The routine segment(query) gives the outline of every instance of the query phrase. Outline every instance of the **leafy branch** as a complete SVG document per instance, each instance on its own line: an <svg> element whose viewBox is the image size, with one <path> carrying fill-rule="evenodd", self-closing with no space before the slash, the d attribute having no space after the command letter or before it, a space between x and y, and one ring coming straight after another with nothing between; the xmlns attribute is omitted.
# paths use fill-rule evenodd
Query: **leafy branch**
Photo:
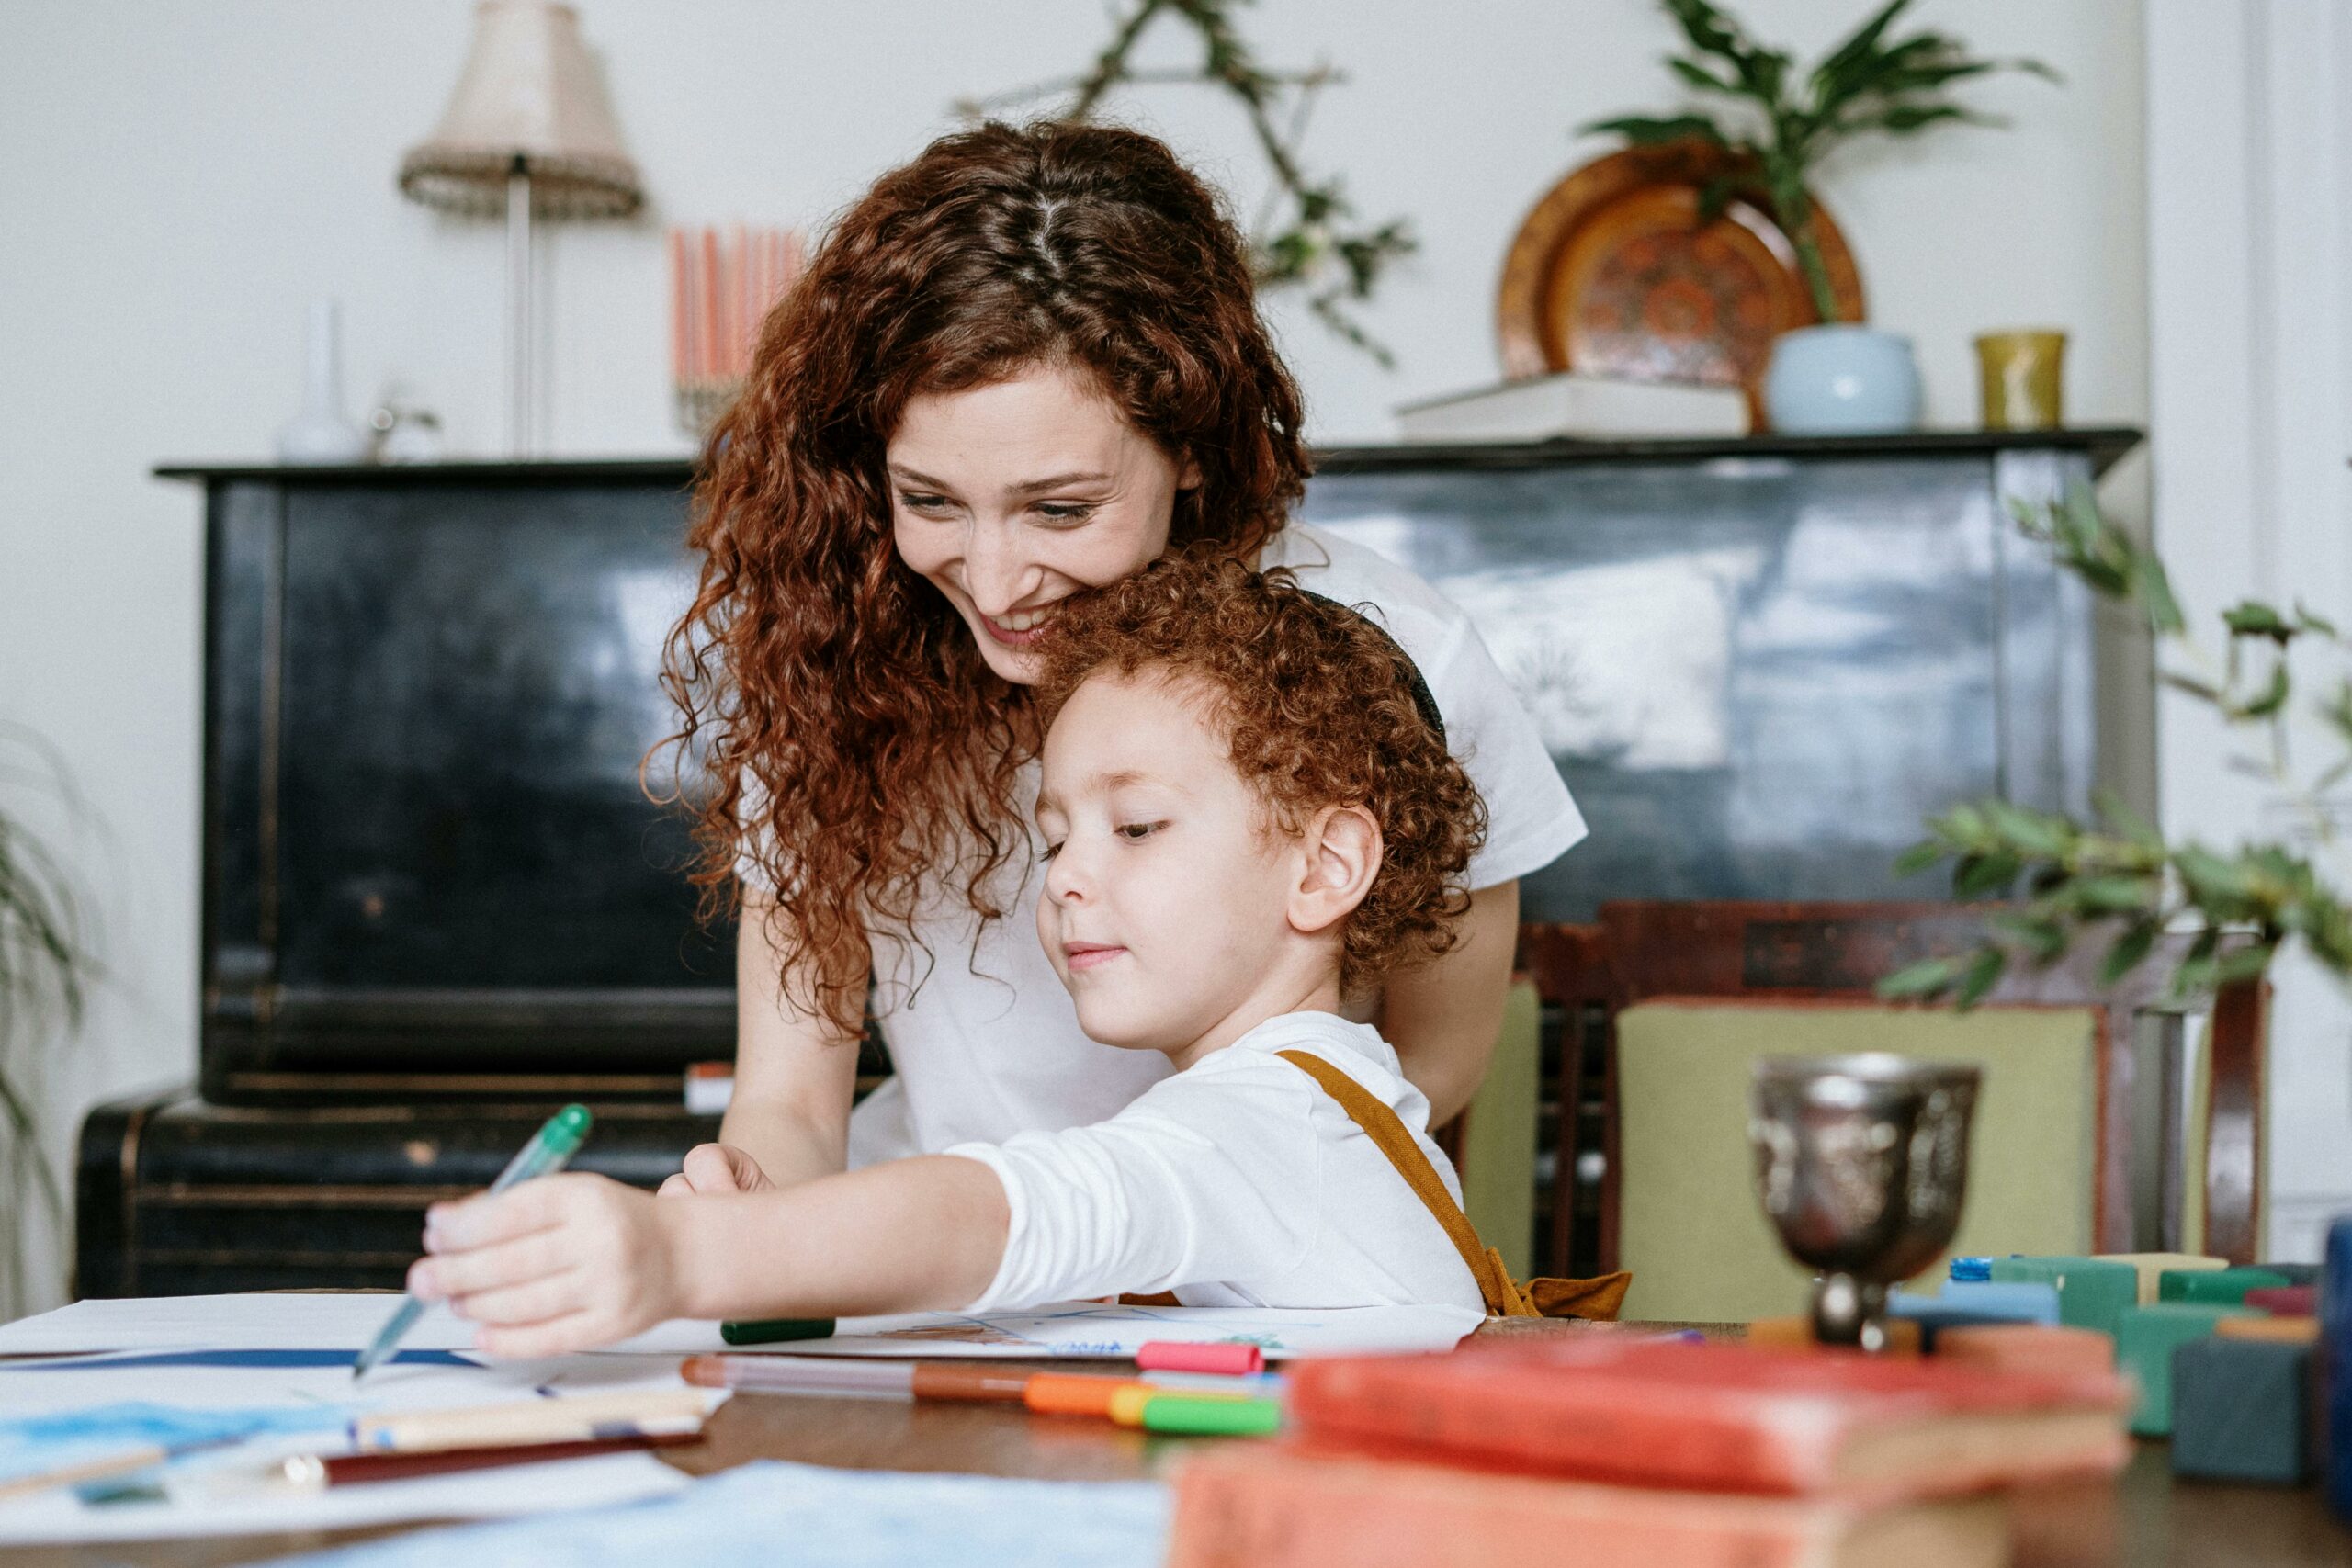
<svg viewBox="0 0 2352 1568"><path fill-rule="evenodd" d="M1117 86L1194 82L1218 87L1240 102L1274 184L1253 240L1256 276L1262 288L1303 288L1309 310L1330 330L1387 367L1395 363L1389 351L1367 333L1351 308L1370 299L1388 264L1417 250L1418 243L1403 218L1374 225L1361 222L1338 176L1307 174L1298 153L1317 93L1344 78L1326 64L1302 72L1264 70L1233 22L1233 9L1247 0L1136 0L1135 7L1115 24L1112 38L1085 73L957 104L958 112L972 119L1047 99L1064 99L1053 118L1072 121L1090 120ZM1133 53L1152 23L1163 14L1176 17L1197 31L1204 50L1201 66L1191 72L1140 71L1131 64Z"/></svg>
<svg viewBox="0 0 2352 1568"><path fill-rule="evenodd" d="M1730 154L1736 172L1713 180L1701 191L1701 220L1713 220L1733 197L1755 187L1794 247L1817 315L1825 323L1838 321L1838 306L1817 240L1807 186L1812 170L1837 146L1867 135L1911 136L1945 122L1995 127L2006 122L1972 109L1949 96L1953 85L1998 71L2014 70L2059 82L2057 73L2036 61L1978 59L1957 38L1929 28L1894 38L1893 26L1912 0L1891 0L1801 77L1789 52L1755 43L1738 20L1706 0L1659 0L1682 34L1688 51L1667 56L1665 64L1688 89L1714 104L1667 116L1623 116L1588 123L1580 131L1620 134L1638 147L1695 140Z"/></svg>
<svg viewBox="0 0 2352 1568"><path fill-rule="evenodd" d="M2143 964L2165 930L2195 932L2172 982L2176 997L2260 976L2290 938L2337 976L2352 976L2352 910L2303 850L2290 842L2256 842L2225 852L2194 841L2174 844L2113 797L2102 797L2092 823L1991 799L1959 806L1928 824L1928 837L1897 862L1904 875L1950 862L1953 892L1963 899L2026 890L2023 905L1988 917L1991 936L1969 953L1921 961L1888 977L1879 988L1886 998L1952 998L1963 1009L1983 998L2017 958L2046 968L2097 934L2108 942L2099 980L2110 986ZM2100 514L2085 489L2052 506L2015 508L2019 527L2101 596L2137 610L2159 645L2159 680L2212 710L2231 731L2256 743L2232 765L2260 780L2300 812L2313 845L2332 849L2337 834L2325 793L2352 774L2352 645L2332 623L2298 604L2291 613L2249 599L2221 615L2226 643L2218 658L2193 639L2160 559ZM2289 731L2295 718L2294 653L2300 647L2325 650L2339 665L2333 686L2304 708L2333 738L2342 754L2311 779L2291 768Z"/></svg>

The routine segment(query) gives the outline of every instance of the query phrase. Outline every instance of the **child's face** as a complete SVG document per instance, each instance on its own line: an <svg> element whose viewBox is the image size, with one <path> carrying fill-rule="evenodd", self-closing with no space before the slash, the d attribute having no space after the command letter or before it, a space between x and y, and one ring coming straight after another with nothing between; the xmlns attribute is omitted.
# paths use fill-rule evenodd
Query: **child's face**
<svg viewBox="0 0 2352 1568"><path fill-rule="evenodd" d="M1299 961L1299 940L1289 920L1289 898L1301 870L1288 837L1268 829L1265 806L1238 775L1200 688L1145 670L1130 680L1102 674L1085 681L1061 710L1044 745L1037 820L1050 857L1036 919L1041 943L1073 999L1086 1034L1106 1044L1178 1052L1180 1067L1292 1005L1280 992Z"/></svg>

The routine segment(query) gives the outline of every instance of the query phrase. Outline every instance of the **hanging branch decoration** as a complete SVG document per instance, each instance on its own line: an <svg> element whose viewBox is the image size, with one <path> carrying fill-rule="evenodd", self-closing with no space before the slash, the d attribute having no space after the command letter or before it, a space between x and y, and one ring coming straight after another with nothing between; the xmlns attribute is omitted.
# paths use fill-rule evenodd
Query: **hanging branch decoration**
<svg viewBox="0 0 2352 1568"><path fill-rule="evenodd" d="M1306 172L1298 152L1316 96L1323 88L1344 79L1326 64L1298 73L1261 69L1231 15L1241 0L1136 0L1091 68L1080 75L1041 83L956 105L957 113L974 120L1048 99L1066 99L1051 118L1078 123L1089 120L1117 86L1194 83L1220 87L1240 102L1274 182L1252 240L1258 282L1262 288L1302 288L1310 311L1332 332L1386 367L1394 357L1354 317L1350 307L1369 300L1389 263L1418 249L1408 221L1397 218L1372 227L1361 222L1337 175L1315 176ZM1178 17L1197 31L1204 51L1198 71L1141 71L1130 64L1134 51L1153 22L1165 14Z"/></svg>
<svg viewBox="0 0 2352 1568"><path fill-rule="evenodd" d="M1813 171L1836 147L1869 134L1908 137L1946 122L1996 128L2006 122L1971 109L1948 96L1954 83L2009 69L2057 83L2057 73L2038 61L1975 58L1959 38L1928 29L1891 38L1893 25L1912 0L1890 0L1800 79L1792 54L1753 42L1738 20L1706 0L1659 0L1684 37L1688 51L1664 62L1685 86L1736 113L1700 107L1668 116L1627 116L1594 121L1580 128L1586 133L1618 133L1636 147L1697 140L1731 154L1751 173L1717 180L1702 192L1702 220L1710 221L1742 187L1757 187L1775 220L1791 238L1820 321L1836 323L1839 312L1814 231L1806 186Z"/></svg>

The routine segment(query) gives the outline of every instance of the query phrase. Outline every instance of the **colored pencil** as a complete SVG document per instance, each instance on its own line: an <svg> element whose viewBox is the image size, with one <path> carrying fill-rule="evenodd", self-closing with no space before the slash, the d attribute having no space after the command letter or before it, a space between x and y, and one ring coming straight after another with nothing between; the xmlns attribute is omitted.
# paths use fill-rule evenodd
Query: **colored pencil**
<svg viewBox="0 0 2352 1568"><path fill-rule="evenodd" d="M709 1409L709 1396L699 1388L577 1396L465 1408L390 1413L362 1417L352 1424L354 1446L370 1452L408 1452L565 1441L698 1430Z"/></svg>
<svg viewBox="0 0 2352 1568"><path fill-rule="evenodd" d="M325 1456L308 1455L290 1458L267 1473L295 1486L310 1490L488 1468L544 1462L600 1454L689 1444L700 1440L700 1431L659 1432L567 1441L408 1452Z"/></svg>

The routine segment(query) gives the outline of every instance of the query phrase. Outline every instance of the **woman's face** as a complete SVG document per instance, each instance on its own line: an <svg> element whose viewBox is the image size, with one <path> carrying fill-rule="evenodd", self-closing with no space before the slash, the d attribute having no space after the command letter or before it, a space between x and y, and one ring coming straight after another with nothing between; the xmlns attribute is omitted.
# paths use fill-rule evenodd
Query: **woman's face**
<svg viewBox="0 0 2352 1568"><path fill-rule="evenodd" d="M1036 639L1057 605L1073 594L1110 584L1144 568L1166 550L1177 494L1199 483L1196 468L1177 462L1140 431L1082 373L1040 365L990 385L910 399L885 451L896 546L906 565L933 583L965 618L989 669L1012 682L1030 685L1037 677Z"/></svg>

